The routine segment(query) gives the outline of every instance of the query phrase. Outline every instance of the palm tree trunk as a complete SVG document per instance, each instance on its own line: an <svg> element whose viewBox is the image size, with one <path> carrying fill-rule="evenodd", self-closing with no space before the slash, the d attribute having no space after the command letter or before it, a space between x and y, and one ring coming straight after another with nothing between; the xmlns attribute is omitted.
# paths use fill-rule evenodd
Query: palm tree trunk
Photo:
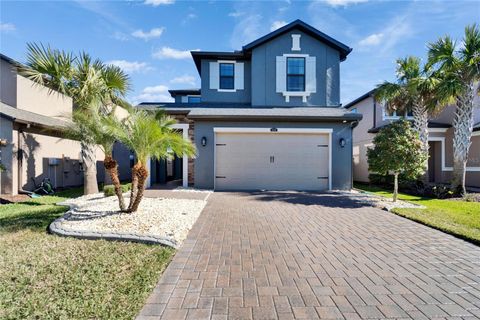
<svg viewBox="0 0 480 320"><path fill-rule="evenodd" d="M418 132L422 147L422 152L427 156L425 162L423 166L424 170L424 173L422 177L423 182L428 182L428 177L427 173L428 167L428 158L429 148L428 139L429 135L428 130L428 113L426 108L423 103L418 103L414 105L412 110L414 119L414 130Z"/></svg>
<svg viewBox="0 0 480 320"><path fill-rule="evenodd" d="M108 172L112 181L112 183L114 186L115 192L119 201L119 206L121 211L125 211L125 202L123 197L121 184L120 181L118 174L118 165L117 161L113 159L110 155L106 155L104 161L104 165Z"/></svg>
<svg viewBox="0 0 480 320"><path fill-rule="evenodd" d="M137 169L138 186L138 190L135 199L131 203L131 207L129 208L129 212L136 212L143 197L145 186L146 179L148 178L148 171L146 167L142 165Z"/></svg>
<svg viewBox="0 0 480 320"><path fill-rule="evenodd" d="M138 191L138 184L139 182L138 171L141 166L141 165L138 161L132 168L132 181L130 197L129 205L127 210L126 211L131 213L131 209L136 198Z"/></svg>
<svg viewBox="0 0 480 320"><path fill-rule="evenodd" d="M473 129L473 112L474 106L473 102L474 96L474 85L472 82L465 94L461 96L457 96L454 121L453 152L453 168L452 187L461 194L466 194L465 184L466 166L468 158L468 152L471 144L471 140Z"/></svg>
<svg viewBox="0 0 480 320"><path fill-rule="evenodd" d="M84 174L84 195L99 193L97 179L96 161L95 146L82 142L81 143L81 154L83 162Z"/></svg>

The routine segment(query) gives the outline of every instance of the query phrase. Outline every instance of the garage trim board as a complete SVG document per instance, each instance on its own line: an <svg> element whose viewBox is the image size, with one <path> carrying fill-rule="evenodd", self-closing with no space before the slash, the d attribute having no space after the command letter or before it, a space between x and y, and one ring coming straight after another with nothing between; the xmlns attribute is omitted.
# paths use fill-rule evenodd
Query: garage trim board
<svg viewBox="0 0 480 320"><path fill-rule="evenodd" d="M214 135L214 173L213 171L214 189L218 188L216 187L217 174L217 135L223 133L252 133L273 134L271 135L280 134L324 134L328 135L328 190L332 190L332 135L333 129L329 128L291 128L251 127L213 127Z"/></svg>

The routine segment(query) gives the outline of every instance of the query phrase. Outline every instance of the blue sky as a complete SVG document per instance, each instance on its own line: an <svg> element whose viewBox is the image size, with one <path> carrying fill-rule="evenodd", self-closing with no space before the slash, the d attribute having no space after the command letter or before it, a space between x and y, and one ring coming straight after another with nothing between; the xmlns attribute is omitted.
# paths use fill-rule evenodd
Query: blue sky
<svg viewBox="0 0 480 320"><path fill-rule="evenodd" d="M26 42L42 42L56 48L77 52L83 50L105 61L117 64L130 74L133 87L127 98L134 103L143 101L166 101L170 99L167 89L199 87L199 76L188 51L198 49L210 51L232 51L294 19L301 19L354 49L341 66L341 100L345 104L384 80L393 80L395 76L395 58L413 55L425 58L426 44L446 34L461 39L465 25L480 21L480 1L380 1L354 0L296 1L203 1L145 0L141 1L114 1L104 2L82 1L22 1L1 1L0 6L0 52L21 62L25 61Z"/></svg>

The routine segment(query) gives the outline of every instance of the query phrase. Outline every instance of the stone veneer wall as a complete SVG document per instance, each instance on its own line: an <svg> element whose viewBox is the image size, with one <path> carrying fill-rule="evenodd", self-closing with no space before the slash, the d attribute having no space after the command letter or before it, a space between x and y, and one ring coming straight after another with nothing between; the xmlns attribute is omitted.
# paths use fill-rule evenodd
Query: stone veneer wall
<svg viewBox="0 0 480 320"><path fill-rule="evenodd" d="M194 121L190 119L188 119L186 115L172 115L170 116L174 118L178 121L177 122L181 124L185 123L189 124L188 135L189 139L195 144L194 137ZM194 159L190 158L189 160L188 158L188 182L189 186L193 186L194 184Z"/></svg>

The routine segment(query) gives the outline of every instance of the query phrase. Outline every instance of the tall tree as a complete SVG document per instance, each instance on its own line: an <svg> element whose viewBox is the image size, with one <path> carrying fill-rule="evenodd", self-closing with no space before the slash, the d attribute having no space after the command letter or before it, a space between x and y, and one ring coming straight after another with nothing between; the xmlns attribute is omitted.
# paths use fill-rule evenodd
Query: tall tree
<svg viewBox="0 0 480 320"><path fill-rule="evenodd" d="M398 176L402 174L409 178L415 178L424 173L424 169L423 165L428 156L422 150L422 145L417 132L412 129L409 122L404 120L399 120L381 129L375 137L373 141L374 147L367 150L367 154L369 170L376 173L384 175L390 174L394 176L394 190L393 201L397 201L398 191Z"/></svg>
<svg viewBox="0 0 480 320"><path fill-rule="evenodd" d="M146 180L148 176L147 162L149 158L160 159L165 159L170 158L176 155L181 157L186 156L190 157L195 155L195 149L193 145L190 141L183 139L183 136L172 128L176 121L160 112L155 115L144 110L132 110L130 116L123 121L121 126L112 126L111 129L113 134L126 146L136 154L136 162L132 169L132 187L129 205L126 211L131 212L136 212L142 199L145 187Z"/></svg>
<svg viewBox="0 0 480 320"><path fill-rule="evenodd" d="M71 53L46 47L41 44L29 43L27 47L27 66L20 72L35 83L50 88L52 93L57 92L70 96L73 100L74 108L88 114L92 108L99 106L103 108L114 108L114 105L124 105L123 98L130 85L129 78L122 70L117 67L104 65L100 60L94 60L86 53L81 53L77 56ZM84 168L84 194L98 193L95 146L82 138L81 142L81 152Z"/></svg>
<svg viewBox="0 0 480 320"><path fill-rule="evenodd" d="M474 106L474 97L479 93L480 67L480 31L477 24L465 27L465 34L460 47L448 36L443 37L436 41L428 45L428 52L429 64L437 69L435 74L439 81L436 92L437 99L439 100L441 105L455 104L455 113L453 125L454 129L453 144L453 172L452 185L460 194L466 193L465 184L466 165L468 158L468 153L471 143L474 121L474 108L479 106Z"/></svg>
<svg viewBox="0 0 480 320"><path fill-rule="evenodd" d="M436 104L431 103L436 82L427 66L422 69L420 59L416 57L411 56L397 60L397 68L396 72L397 82L385 82L377 86L375 93L375 99L384 104L387 109L405 113L411 111L413 115L413 128L418 133L421 143L423 153L427 155L423 165L426 171L427 166L428 152L428 122L429 114Z"/></svg>

